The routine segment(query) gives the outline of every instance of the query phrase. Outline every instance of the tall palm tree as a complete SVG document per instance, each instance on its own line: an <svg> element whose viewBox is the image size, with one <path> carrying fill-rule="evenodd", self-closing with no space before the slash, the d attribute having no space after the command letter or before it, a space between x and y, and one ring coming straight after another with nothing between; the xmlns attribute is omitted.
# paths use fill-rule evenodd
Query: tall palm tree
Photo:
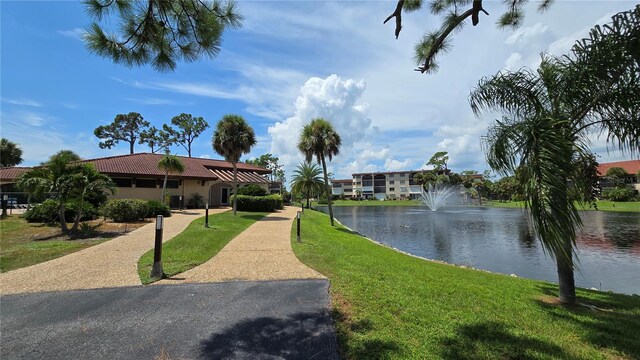
<svg viewBox="0 0 640 360"><path fill-rule="evenodd" d="M15 166L23 162L22 155L22 151L19 146L15 143L4 138L0 138L0 167L6 167Z"/></svg>
<svg viewBox="0 0 640 360"><path fill-rule="evenodd" d="M298 145L298 149L304 154L307 162L310 162L315 157L318 163L322 164L324 176L324 188L327 197L331 226L334 226L334 222L330 187L329 186L328 175L325 158L328 157L330 162L333 156L338 154L341 143L341 139L339 135L334 129L330 122L321 118L317 118L312 120L309 124L305 125L302 131Z"/></svg>
<svg viewBox="0 0 640 360"><path fill-rule="evenodd" d="M297 166L297 167L292 178L291 189L292 193L299 193L305 195L307 202L307 208L310 208L310 199L312 194L320 190L325 184L321 177L322 171L317 165L309 162L304 162Z"/></svg>
<svg viewBox="0 0 640 360"><path fill-rule="evenodd" d="M583 196L591 185L577 169L582 161L590 156L588 148L588 135L595 132L605 134L608 141L620 149L640 153L640 61L637 50L640 19L640 5L635 10L614 16L614 26L597 27L591 31L590 38L579 42L573 48L571 57L555 58L544 55L537 71L523 69L516 72L504 72L481 80L470 96L470 103L476 115L486 111L498 111L505 115L491 127L484 143L489 165L504 174L516 174L535 228L544 247L556 260L559 279L560 301L569 304L575 304L574 266L576 230L582 224L573 200L584 200Z"/></svg>
<svg viewBox="0 0 640 360"><path fill-rule="evenodd" d="M173 155L166 154L162 158L158 163L158 168L165 171L165 175L163 185L161 198L161 202L164 203L165 201L166 187L169 173L174 173L181 174L185 171L185 167L179 157Z"/></svg>
<svg viewBox="0 0 640 360"><path fill-rule="evenodd" d="M73 225L71 229L72 233L77 231L79 226L81 217L82 219L84 202L87 194L104 193L110 192L109 193L114 194L117 189L111 178L97 171L92 164L81 164L77 172L71 175L68 181L73 188L73 196L77 197L79 201Z"/></svg>
<svg viewBox="0 0 640 360"><path fill-rule="evenodd" d="M212 143L213 149L227 161L232 163L233 169L233 183L234 189L233 212L236 216L238 183L237 180L237 164L240 160L241 154L247 154L256 143L256 138L253 128L246 122L244 118L238 115L228 114L223 117L218 123L212 139Z"/></svg>

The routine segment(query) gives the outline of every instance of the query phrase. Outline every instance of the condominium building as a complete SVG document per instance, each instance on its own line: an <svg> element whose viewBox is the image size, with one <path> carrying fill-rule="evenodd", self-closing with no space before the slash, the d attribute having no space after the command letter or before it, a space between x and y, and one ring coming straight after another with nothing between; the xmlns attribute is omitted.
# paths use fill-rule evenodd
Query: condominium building
<svg viewBox="0 0 640 360"><path fill-rule="evenodd" d="M348 179L336 180L331 180L332 190L332 194L336 196L347 197L355 197L355 194L353 192L353 184L352 179Z"/></svg>
<svg viewBox="0 0 640 360"><path fill-rule="evenodd" d="M375 198L380 200L389 199L415 199L420 197L421 191L421 186L414 181L414 174L421 172L418 170L411 170L407 171L360 173L352 174L352 179L336 180L332 180L332 193L337 196L350 197Z"/></svg>

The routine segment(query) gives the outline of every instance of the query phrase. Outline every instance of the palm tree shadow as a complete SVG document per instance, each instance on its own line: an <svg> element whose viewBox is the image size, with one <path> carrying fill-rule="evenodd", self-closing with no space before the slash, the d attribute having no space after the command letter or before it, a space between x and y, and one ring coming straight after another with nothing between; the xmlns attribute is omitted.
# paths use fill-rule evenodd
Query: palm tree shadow
<svg viewBox="0 0 640 360"><path fill-rule="evenodd" d="M442 342L443 351L442 358L451 360L487 358L502 359L539 359L541 354L545 357L563 359L574 359L571 355L565 352L561 347L543 340L512 332L505 324L493 321L487 321L478 323L461 326L456 330L455 336L444 338Z"/></svg>
<svg viewBox="0 0 640 360"><path fill-rule="evenodd" d="M204 359L239 358L275 358L298 359L338 359L337 347L334 333L329 315L324 311L297 313L283 318L269 317L263 317L245 320L221 331L213 334L201 343L199 358Z"/></svg>

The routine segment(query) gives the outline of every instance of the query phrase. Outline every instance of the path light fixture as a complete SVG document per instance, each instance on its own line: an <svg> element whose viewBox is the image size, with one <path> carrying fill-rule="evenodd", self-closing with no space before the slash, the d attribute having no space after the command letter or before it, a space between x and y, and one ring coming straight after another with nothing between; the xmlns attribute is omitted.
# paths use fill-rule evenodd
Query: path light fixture
<svg viewBox="0 0 640 360"><path fill-rule="evenodd" d="M163 271L161 259L162 251L163 224L163 215L157 215L156 222L155 242L154 253L154 260L150 277L153 278L164 278L165 276Z"/></svg>
<svg viewBox="0 0 640 360"><path fill-rule="evenodd" d="M205 228L209 228L209 203L207 202L205 206Z"/></svg>
<svg viewBox="0 0 640 360"><path fill-rule="evenodd" d="M7 211L8 199L8 195L6 194L5 193L2 197L2 212L0 216L0 219L1 217L3 219L7 217Z"/></svg>
<svg viewBox="0 0 640 360"><path fill-rule="evenodd" d="M301 220L301 211L297 211L297 242L301 242L300 230Z"/></svg>

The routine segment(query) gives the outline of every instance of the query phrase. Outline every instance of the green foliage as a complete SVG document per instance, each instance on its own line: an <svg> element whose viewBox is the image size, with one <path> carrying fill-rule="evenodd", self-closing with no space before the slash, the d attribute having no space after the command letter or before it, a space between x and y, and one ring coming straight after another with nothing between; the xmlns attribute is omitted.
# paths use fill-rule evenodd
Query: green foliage
<svg viewBox="0 0 640 360"><path fill-rule="evenodd" d="M615 187L617 188L608 189L604 190L601 195L603 199L614 201L619 201L623 202L632 201L637 198L635 191L629 188L625 187Z"/></svg>
<svg viewBox="0 0 640 360"><path fill-rule="evenodd" d="M285 174L283 169L283 165L279 164L279 158L268 153L262 155L255 159L251 160L247 160L246 163L255 165L263 167L272 171L269 176L269 180L273 182L277 180L283 183L285 182Z"/></svg>
<svg viewBox="0 0 640 360"><path fill-rule="evenodd" d="M115 222L132 222L142 220L146 217L149 212L147 201L139 199L114 199L108 201L101 210L103 216L107 218L111 219Z"/></svg>
<svg viewBox="0 0 640 360"><path fill-rule="evenodd" d="M205 207L206 204L203 196L196 192L192 194L187 203L187 208L196 208L200 209Z"/></svg>
<svg viewBox="0 0 640 360"><path fill-rule="evenodd" d="M426 165L429 166L429 165L433 166L435 171L447 170L447 163L449 159L448 152L444 151L440 151L435 153L434 154L427 162Z"/></svg>
<svg viewBox="0 0 640 360"><path fill-rule="evenodd" d="M127 114L118 114L111 124L97 127L94 131L94 135L101 140L98 146L102 149L109 149L115 146L121 141L129 143L130 147L130 154L134 154L134 146L136 142L140 137L142 133L146 131L150 124L138 113L134 112L131 112Z"/></svg>
<svg viewBox="0 0 640 360"><path fill-rule="evenodd" d="M59 204L57 200L53 199L48 199L41 203L37 204L27 211L25 212L24 217L29 223L40 223L51 224L59 221ZM98 209L89 203L82 203L82 215L81 220L90 220L98 218ZM65 207L65 218L72 219L77 215L77 210L80 205L79 201L75 200L66 202Z"/></svg>
<svg viewBox="0 0 640 360"><path fill-rule="evenodd" d="M15 143L5 138L0 138L0 167L8 167L15 166L23 162L22 155L22 151L20 147Z"/></svg>
<svg viewBox="0 0 640 360"><path fill-rule="evenodd" d="M248 124L244 118L238 115L228 114L223 117L218 123L212 139L212 145L214 150L226 160L235 164L240 161L241 154L247 154L256 143L256 138L253 128Z"/></svg>
<svg viewBox="0 0 640 360"><path fill-rule="evenodd" d="M196 0L174 1L152 0L143 3L131 0L84 0L87 11L94 19L100 21L113 15L117 18L115 22L121 25L119 34L108 34L96 22L92 23L85 37L86 46L93 53L129 67L150 64L158 71L174 71L179 60L191 62L205 56L214 59L220 51L223 32L227 28L238 28L241 24L242 18L236 11L235 1L209 0Z"/></svg>
<svg viewBox="0 0 640 360"><path fill-rule="evenodd" d="M249 184L242 187L238 190L238 195L259 196L263 196L267 195L267 190L266 190L262 187L256 184Z"/></svg>
<svg viewBox="0 0 640 360"><path fill-rule="evenodd" d="M158 215L161 215L165 217L171 217L171 212L169 206L159 201L153 200L149 200L147 203L147 212L144 218L154 218Z"/></svg>
<svg viewBox="0 0 640 360"><path fill-rule="evenodd" d="M158 130L155 126L151 126L145 130L141 131L139 137L138 144L147 144L150 148L152 153L157 153L155 152L161 151L166 153L169 152L169 148L173 145L175 141L167 131L163 130Z"/></svg>
<svg viewBox="0 0 640 360"><path fill-rule="evenodd" d="M171 123L178 128L176 129L164 124L162 133L166 133L172 143L179 144L187 150L188 156L191 157L191 147L194 140L210 126L202 117L194 117L190 114L183 113L172 118Z"/></svg>
<svg viewBox="0 0 640 360"><path fill-rule="evenodd" d="M307 199L307 208L310 208L310 199L312 195L320 191L324 183L323 179L321 178L322 170L315 164L308 162L304 162L297 166L292 179L291 192L297 196Z"/></svg>
<svg viewBox="0 0 640 360"><path fill-rule="evenodd" d="M278 193L273 195L261 196L256 196L240 195L234 196L237 200L237 208L239 211L262 212L272 212L276 210L283 209L283 201L282 197Z"/></svg>

